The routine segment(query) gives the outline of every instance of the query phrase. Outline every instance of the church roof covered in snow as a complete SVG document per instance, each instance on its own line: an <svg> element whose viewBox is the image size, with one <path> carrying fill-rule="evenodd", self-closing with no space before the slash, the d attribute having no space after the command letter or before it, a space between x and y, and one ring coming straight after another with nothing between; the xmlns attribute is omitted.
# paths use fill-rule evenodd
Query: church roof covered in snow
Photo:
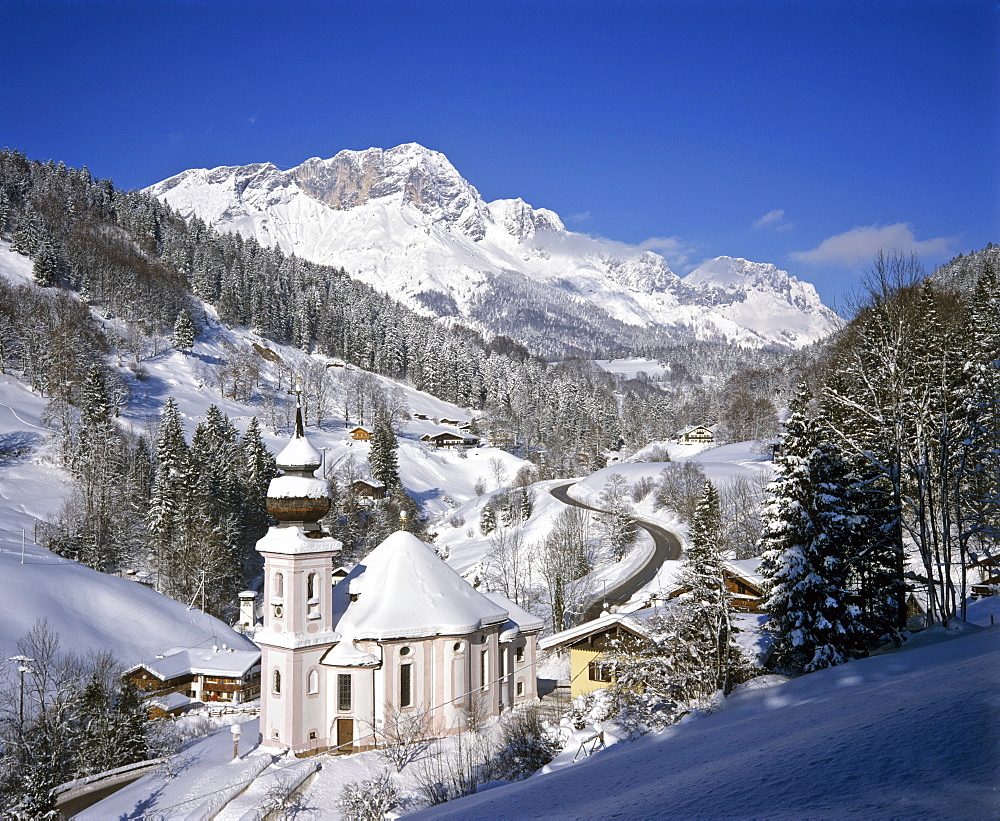
<svg viewBox="0 0 1000 821"><path fill-rule="evenodd" d="M496 604L507 609L509 619L516 627L518 633L532 632L543 629L544 621L540 618L530 613L499 592L493 591L484 591L484 595Z"/></svg>
<svg viewBox="0 0 1000 821"><path fill-rule="evenodd" d="M487 625L507 622L509 614L507 609L476 590L428 546L408 532L398 531L390 536L364 558L334 590L335 629L344 636L356 639L389 639L468 634Z"/></svg>

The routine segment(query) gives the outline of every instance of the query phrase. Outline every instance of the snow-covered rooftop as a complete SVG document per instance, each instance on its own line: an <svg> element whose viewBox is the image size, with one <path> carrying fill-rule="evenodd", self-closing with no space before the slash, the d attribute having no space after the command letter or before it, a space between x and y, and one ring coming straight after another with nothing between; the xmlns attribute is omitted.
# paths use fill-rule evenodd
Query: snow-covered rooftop
<svg viewBox="0 0 1000 821"><path fill-rule="evenodd" d="M311 444L304 435L296 435L286 445L276 458L277 466L282 469L309 469L314 470L320 467L322 463L322 456Z"/></svg>
<svg viewBox="0 0 1000 821"><path fill-rule="evenodd" d="M195 648L173 649L155 658L143 661L133 666L129 671L141 668L146 669L164 681L188 674L221 676L234 678L243 676L256 664L260 662L261 654L259 649L248 650L216 646L207 648Z"/></svg>
<svg viewBox="0 0 1000 821"><path fill-rule="evenodd" d="M468 634L487 625L507 622L508 610L475 589L437 555L434 550L408 532L396 531L371 552L334 590L335 629L345 637L386 639Z"/></svg>

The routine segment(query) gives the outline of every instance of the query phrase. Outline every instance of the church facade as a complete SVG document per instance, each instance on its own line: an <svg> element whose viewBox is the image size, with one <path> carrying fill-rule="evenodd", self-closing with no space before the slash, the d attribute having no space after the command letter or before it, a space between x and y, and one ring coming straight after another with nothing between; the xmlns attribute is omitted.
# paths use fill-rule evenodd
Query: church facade
<svg viewBox="0 0 1000 821"><path fill-rule="evenodd" d="M264 622L254 638L261 647L261 745L304 755L327 751L348 752L371 748L391 734L400 721L418 722L428 737L440 737L466 730L471 712L480 718L495 716L518 703L537 698L535 666L536 638L543 622L499 594L476 590L424 543L406 531L395 532L342 578L333 576L340 543L323 532L318 523L330 505L327 483L313 475L322 462L319 453L308 443L298 418L295 435L276 460L283 474L273 480L268 492L268 509L279 522L257 544L264 558Z"/></svg>

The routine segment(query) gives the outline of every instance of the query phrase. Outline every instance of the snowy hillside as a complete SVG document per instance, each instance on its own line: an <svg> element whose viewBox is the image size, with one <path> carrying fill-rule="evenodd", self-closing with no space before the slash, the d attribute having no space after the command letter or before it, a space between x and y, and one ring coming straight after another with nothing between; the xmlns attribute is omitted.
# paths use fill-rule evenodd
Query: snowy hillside
<svg viewBox="0 0 1000 821"><path fill-rule="evenodd" d="M241 647L246 641L222 623L135 582L97 572L33 545L35 522L53 517L69 494L70 478L58 468L52 430L42 420L48 401L10 374L0 376L0 565L0 600L8 603L0 623L0 649L13 651L17 641L42 617L61 635L66 650L112 649L121 660L131 662L175 646L220 643ZM222 397L211 375L226 355L226 346L263 345L288 368L299 370L317 361L295 349L278 346L244 332L231 332L209 319L210 324L189 354L167 349L143 360L144 376L141 380L119 362L115 369L128 384L132 396L118 423L146 433L158 418L167 396L176 400L189 438L210 405L215 404L244 432L252 415L261 419L267 446L275 453L286 443L294 408L283 388L280 403L264 408L259 392L249 404ZM340 408L350 385L362 375L387 391L399 390L412 416L404 425L399 436L400 475L410 493L433 519L474 498L475 483L492 474L491 460L498 460L512 476L525 462L503 451L487 446L464 452L432 449L419 441L421 435L456 428L435 423L433 419L469 420L471 412L391 381L347 366L330 369L331 408ZM353 441L335 410L321 427L309 426L310 441L324 452L330 472L353 462L360 473L365 473L369 444ZM31 261L0 242L0 276L16 283L31 283ZM262 359L261 385L275 381L274 365ZM112 328L116 320L104 320ZM25 546L22 564L22 532Z"/></svg>
<svg viewBox="0 0 1000 821"><path fill-rule="evenodd" d="M111 650L121 662L132 663L173 647L207 646L224 643L236 648L250 646L246 639L218 620L166 597L137 582L102 574L32 544L35 521L55 514L69 490L66 476L50 464L49 430L39 421L47 402L8 376L0 376L0 437L5 455L0 460L0 601L4 602L0 628L0 650L12 655L18 641L42 618L59 634L63 650L85 654L91 650Z"/></svg>
<svg viewBox="0 0 1000 821"><path fill-rule="evenodd" d="M314 261L344 267L353 276L427 314L456 318L489 334L504 333L521 339L540 332L539 324L594 329L623 340L645 331L669 329L675 338L723 340L758 347L769 343L792 349L816 340L832 330L836 317L820 301L814 289L772 266L721 257L681 280L662 257L650 251L567 231L557 214L516 199L486 203L443 155L411 143L387 150L342 151L329 160L315 158L285 172L269 163L186 171L147 189L188 218L197 216L220 230L237 232Z"/></svg>
<svg viewBox="0 0 1000 821"><path fill-rule="evenodd" d="M911 640L901 652L859 660L780 684L735 694L720 710L632 743L613 747L575 765L445 805L417 818L647 818L666 817L689 818L984 818L997 816L996 774L1000 766L995 693L1000 680L1000 631L965 627L948 639L940 627Z"/></svg>

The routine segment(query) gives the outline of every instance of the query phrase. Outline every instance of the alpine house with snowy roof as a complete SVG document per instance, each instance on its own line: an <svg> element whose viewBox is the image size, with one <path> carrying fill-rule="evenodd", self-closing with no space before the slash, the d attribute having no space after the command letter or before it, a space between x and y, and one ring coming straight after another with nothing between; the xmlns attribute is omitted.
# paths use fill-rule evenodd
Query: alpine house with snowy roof
<svg viewBox="0 0 1000 821"><path fill-rule="evenodd" d="M264 624L254 637L262 650L261 745L288 749L301 756L331 750L347 752L374 747L401 721L418 718L428 736L444 736L466 730L471 712L478 717L495 716L516 703L538 697L535 675L536 636L544 623L498 593L477 591L416 536L402 530L391 535L340 580L334 577L334 558L342 545L321 530L318 523L331 504L326 483L312 476L322 459L304 436L299 415L294 436L276 460L283 474L273 480L268 491L268 509L279 522L257 543L265 561Z"/></svg>

